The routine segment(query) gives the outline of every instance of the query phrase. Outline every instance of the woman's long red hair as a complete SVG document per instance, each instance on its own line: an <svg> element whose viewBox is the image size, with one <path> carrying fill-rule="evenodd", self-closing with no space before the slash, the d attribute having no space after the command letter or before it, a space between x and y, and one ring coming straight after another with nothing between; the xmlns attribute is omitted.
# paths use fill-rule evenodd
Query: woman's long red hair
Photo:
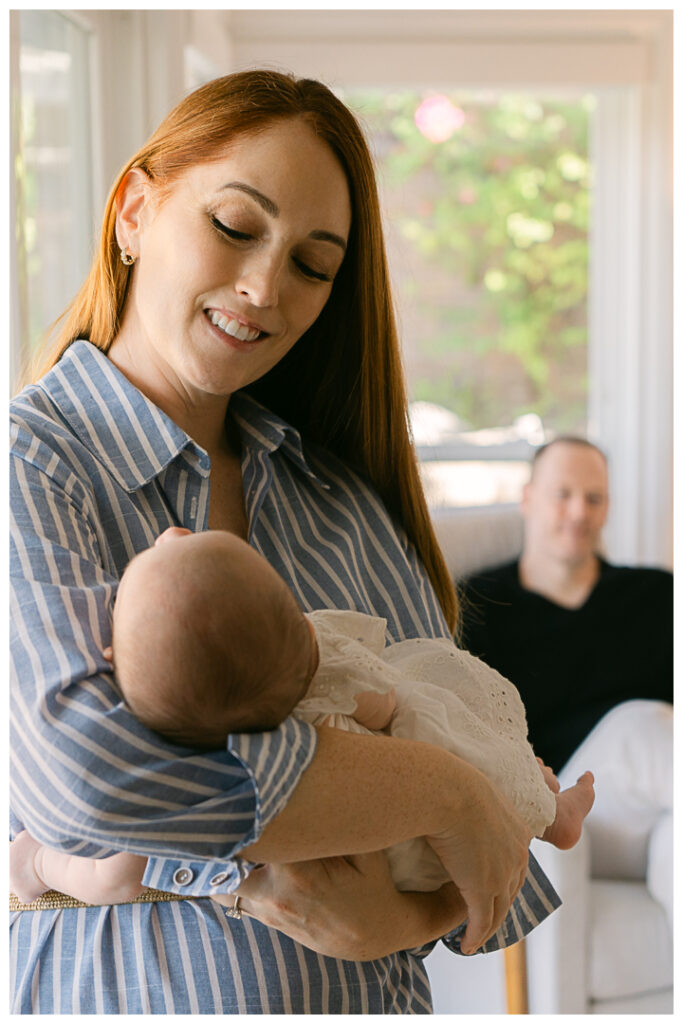
<svg viewBox="0 0 683 1024"><path fill-rule="evenodd" d="M261 70L241 72L211 81L183 99L121 171L107 200L98 249L86 281L60 320L56 338L37 373L39 377L52 367L75 338L86 338L106 353L120 328L130 271L121 261L115 231L117 194L130 168L139 166L162 191L191 166L220 157L232 138L258 132L279 119L302 117L333 150L347 175L353 214L347 253L323 313L279 364L247 390L310 438L330 449L364 476L378 492L395 521L401 525L419 553L434 586L451 630L457 626L458 604L453 583L434 534L409 433L406 392L395 323L374 170L364 136L351 112L321 83L275 72Z"/></svg>

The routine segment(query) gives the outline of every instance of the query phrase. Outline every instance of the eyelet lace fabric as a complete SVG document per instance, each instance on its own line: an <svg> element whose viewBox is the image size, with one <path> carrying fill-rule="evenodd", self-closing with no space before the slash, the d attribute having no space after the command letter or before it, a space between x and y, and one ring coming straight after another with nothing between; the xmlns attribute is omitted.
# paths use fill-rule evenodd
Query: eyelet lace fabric
<svg viewBox="0 0 683 1024"><path fill-rule="evenodd" d="M294 713L311 721L310 715L346 714L352 716L356 708L355 694L363 692L385 693L402 682L402 674L386 663L383 658L386 640L386 620L351 611L322 610L309 613L307 617L313 625L319 649L319 666L306 695L297 705Z"/></svg>
<svg viewBox="0 0 683 1024"><path fill-rule="evenodd" d="M298 704L294 714L318 725L322 722L352 731L369 732L352 718L356 705L354 694L365 692L387 693L393 687L396 692L396 708L388 732L394 736L429 742L449 750L483 772L509 798L534 835L540 835L555 818L555 798L545 782L528 740L524 707L516 687L496 671L446 638L406 640L386 646L386 620L351 611L323 611L309 613L319 646L320 664L306 696Z"/></svg>

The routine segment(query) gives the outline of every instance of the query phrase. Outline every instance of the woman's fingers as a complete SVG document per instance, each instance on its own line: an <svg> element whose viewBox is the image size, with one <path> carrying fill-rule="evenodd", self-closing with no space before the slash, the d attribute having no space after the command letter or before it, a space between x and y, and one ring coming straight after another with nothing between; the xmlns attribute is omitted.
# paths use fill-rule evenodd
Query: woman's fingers
<svg viewBox="0 0 683 1024"><path fill-rule="evenodd" d="M464 919L464 906L457 898L454 888L446 892L440 901L438 894L397 892L392 879L386 856L383 852L279 865L274 864L253 870L235 894L218 897L216 901L229 908L234 906L236 894L240 897L240 908L266 925L275 928L314 951L339 959L367 961L383 957L393 952L429 942L456 926Z"/></svg>
<svg viewBox="0 0 683 1024"><path fill-rule="evenodd" d="M460 944L462 952L468 955L475 952L481 946L495 930L492 926L494 911L494 902L491 898L487 903L474 906L471 910L466 929Z"/></svg>
<svg viewBox="0 0 683 1024"><path fill-rule="evenodd" d="M468 914L468 924L461 946L464 952L471 952L480 946L500 927L522 883L528 862L528 847L531 836L528 828L512 805L482 774L472 769L472 775L463 777L472 783L471 802L466 800L462 811L452 825L438 834L426 837L441 859L464 899Z"/></svg>
<svg viewBox="0 0 683 1024"><path fill-rule="evenodd" d="M461 942L461 950L469 954L474 952L488 941L498 930L503 924L509 910L520 891L527 876L528 864L526 864L512 880L509 889L506 894L501 894L491 898L488 908L483 907L480 916L473 920L471 916L468 920L468 926ZM470 934L469 924L474 924Z"/></svg>
<svg viewBox="0 0 683 1024"><path fill-rule="evenodd" d="M214 898L223 905L230 908L234 907L236 896L240 899L239 908L249 916L259 918L259 905L272 898L273 885L269 865L260 865L255 867L234 893Z"/></svg>

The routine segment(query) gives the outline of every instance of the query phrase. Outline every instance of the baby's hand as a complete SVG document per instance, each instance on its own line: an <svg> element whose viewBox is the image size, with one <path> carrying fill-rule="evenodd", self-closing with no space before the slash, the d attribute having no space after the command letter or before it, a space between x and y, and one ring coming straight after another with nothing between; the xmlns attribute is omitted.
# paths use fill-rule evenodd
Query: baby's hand
<svg viewBox="0 0 683 1024"><path fill-rule="evenodd" d="M372 691L355 694L356 709L351 716L360 724L371 730L380 731L388 726L396 708L395 690L393 688L385 693L379 693Z"/></svg>

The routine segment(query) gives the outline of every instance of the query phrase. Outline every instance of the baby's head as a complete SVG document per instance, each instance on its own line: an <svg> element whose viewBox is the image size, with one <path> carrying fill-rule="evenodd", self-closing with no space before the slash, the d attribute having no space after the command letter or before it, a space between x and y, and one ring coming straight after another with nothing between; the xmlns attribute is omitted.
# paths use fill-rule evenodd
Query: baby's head
<svg viewBox="0 0 683 1024"><path fill-rule="evenodd" d="M132 559L121 580L114 609L113 636L113 666L126 703L141 722L179 744L213 749L223 746L228 733L269 730L278 726L304 694L317 664L317 650L312 630L288 587L274 569L242 540L222 530L194 534L174 528L162 534L155 545Z"/></svg>

